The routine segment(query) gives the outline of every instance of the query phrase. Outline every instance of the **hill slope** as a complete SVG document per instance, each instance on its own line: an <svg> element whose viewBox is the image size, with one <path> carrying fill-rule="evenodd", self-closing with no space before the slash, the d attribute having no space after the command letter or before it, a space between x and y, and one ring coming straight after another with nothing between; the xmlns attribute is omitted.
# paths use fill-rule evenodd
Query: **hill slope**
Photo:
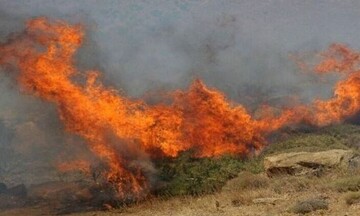
<svg viewBox="0 0 360 216"><path fill-rule="evenodd" d="M270 178L264 173L263 158L270 155L276 155L280 153L305 151L312 152L333 149L351 149L357 153L360 148L360 126L352 125L340 125L314 130L287 130L275 138L278 141L270 145L258 156L245 160L232 156L210 159L192 159L189 153L185 153L176 159L159 161L157 165L160 175L160 179L163 184L157 191L158 196L152 197L140 203L115 209L107 205L108 211L87 212L72 214L75 215L112 215L116 214L125 215L234 215L295 215L299 213L307 213L311 215L360 215L360 169L332 169L319 176L301 176L283 175ZM45 207L17 209L5 211L0 215L47 214L52 214L51 206Z"/></svg>

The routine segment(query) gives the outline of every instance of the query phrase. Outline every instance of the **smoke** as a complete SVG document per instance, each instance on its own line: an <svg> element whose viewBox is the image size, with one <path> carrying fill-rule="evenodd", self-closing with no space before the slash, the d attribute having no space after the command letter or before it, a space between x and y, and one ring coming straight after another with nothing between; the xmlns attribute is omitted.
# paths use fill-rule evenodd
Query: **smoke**
<svg viewBox="0 0 360 216"><path fill-rule="evenodd" d="M297 72L296 65L289 61L289 52L321 50L334 41L347 43L355 47L359 46L356 37L356 10L358 3L351 1L321 1L311 4L300 1L228 1L224 2L203 0L191 1L155 1L144 3L129 1L109 1L105 3L97 1L79 1L70 3L65 1L2 1L1 6L7 27L1 30L4 36L19 29L23 24L23 20L35 16L49 16L73 22L80 22L85 24L89 39L78 56L81 64L90 68L100 69L106 73L106 81L133 96L138 97L150 90L165 88L185 87L194 77L200 77L213 86L226 92L228 96L239 102L244 102L244 88L262 88L261 92L273 92L269 97L282 97L291 91L306 101L315 96L330 96L329 86L323 83L319 86L314 84L312 78Z"/></svg>

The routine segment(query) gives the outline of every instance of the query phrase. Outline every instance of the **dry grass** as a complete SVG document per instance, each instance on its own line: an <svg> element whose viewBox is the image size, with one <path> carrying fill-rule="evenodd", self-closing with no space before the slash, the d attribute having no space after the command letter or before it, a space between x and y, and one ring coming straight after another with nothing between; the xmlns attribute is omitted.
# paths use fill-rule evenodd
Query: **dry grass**
<svg viewBox="0 0 360 216"><path fill-rule="evenodd" d="M345 199L346 203L349 205L357 204L360 203L360 192L353 192L346 194Z"/></svg>
<svg viewBox="0 0 360 216"><path fill-rule="evenodd" d="M359 191L360 189L360 176L351 176L343 178L337 180L333 183L333 187L339 192L355 191Z"/></svg>
<svg viewBox="0 0 360 216"><path fill-rule="evenodd" d="M238 177L228 181L226 185L223 188L223 190L230 190L241 191L245 189L249 189L253 190L256 189L265 188L269 186L269 183L270 179L263 175L257 174L258 175L248 172L243 172L238 175Z"/></svg>
<svg viewBox="0 0 360 216"><path fill-rule="evenodd" d="M262 174L253 174L246 172L240 174L238 178L233 179L227 183L221 192L202 196L179 196L163 198L159 197L154 197L138 204L119 209L114 209L110 211L86 212L74 214L76 216L91 216L95 215L99 216L112 215L135 216L143 216L147 215L162 216L172 215L177 216L200 216L207 215L211 216L220 215L226 216L239 215L257 216L270 215L295 215L299 212L305 212L309 210L321 209L316 211L312 211L309 215L344 215L346 211L351 213L347 215L360 215L360 205L356 205L357 201L357 197L353 194L344 196L338 191L326 185L336 182L336 176L325 176L318 178L311 178L291 176L285 176L277 178L268 178ZM34 215L39 215L45 210L34 209L30 210L22 210L17 214L13 211L0 213L0 215L24 215L24 212L30 212ZM279 201L266 203L254 203L253 200L259 198L270 199L275 198ZM275 188L281 192L279 193L274 193ZM329 204L326 210L324 202ZM348 201L351 205L344 202L344 198ZM323 200L318 202L315 200Z"/></svg>

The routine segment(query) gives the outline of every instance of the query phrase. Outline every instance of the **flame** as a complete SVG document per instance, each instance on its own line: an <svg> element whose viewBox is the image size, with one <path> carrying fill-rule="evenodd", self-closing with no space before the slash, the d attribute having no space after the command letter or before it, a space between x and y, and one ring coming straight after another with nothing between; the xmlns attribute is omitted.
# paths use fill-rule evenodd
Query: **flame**
<svg viewBox="0 0 360 216"><path fill-rule="evenodd" d="M360 53L357 52L341 44L334 44L323 54L324 58L315 68L315 72L320 73L320 74L334 72L347 75L345 79L338 82L335 87L334 95L331 99L323 101L319 100L315 100L313 105L314 113L313 123L319 126L327 125L333 123L339 123L345 119L358 113L360 106L360 72L359 68L360 58Z"/></svg>
<svg viewBox="0 0 360 216"><path fill-rule="evenodd" d="M50 21L45 18L37 18L29 21L24 32L0 46L0 66L18 69L17 80L22 90L55 104L67 131L83 137L87 142L89 149L109 167L106 176L107 181L115 185L120 199L129 196L139 197L148 192L149 188L148 181L141 167L131 162L138 152L145 152L153 157L164 155L174 157L184 150L193 149L195 157L211 157L228 153L237 154L245 154L263 147L266 143L266 136L286 125L304 122L317 126L321 126L340 122L359 111L360 83L360 72L357 68L359 61L359 54L342 45L333 45L328 52L323 54L324 60L315 68L318 73L338 72L347 75L345 79L336 84L334 97L328 100L315 100L313 104L282 109L279 115L274 114L271 107L264 107L259 118L252 117L243 106L227 100L224 94L215 89L209 88L200 80L195 80L187 90L180 90L170 93L173 101L169 104L148 105L142 100L130 99L111 87L105 87L99 80L100 72L94 71L81 72L76 69L73 56L82 43L84 35L82 25L73 25L60 21ZM88 169L87 163L78 163L78 167ZM63 165L64 170L71 167ZM85 82L80 81L85 77Z"/></svg>

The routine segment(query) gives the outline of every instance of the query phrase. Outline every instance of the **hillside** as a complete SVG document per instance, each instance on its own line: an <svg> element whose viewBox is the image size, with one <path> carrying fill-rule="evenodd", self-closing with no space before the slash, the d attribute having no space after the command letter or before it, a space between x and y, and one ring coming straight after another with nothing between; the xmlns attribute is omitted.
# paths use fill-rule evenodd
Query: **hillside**
<svg viewBox="0 0 360 216"><path fill-rule="evenodd" d="M347 124L319 129L284 130L281 134L274 138L275 142L271 144L260 154L247 159L231 156L224 156L220 158L206 159L192 159L189 152L184 153L176 159L158 161L157 167L159 171L159 186L152 196L141 202L125 205L121 203L117 206L105 205L106 210L74 213L73 215L165 215L296 215L296 213L309 212L309 215L360 215L360 175L359 164L356 165L356 169L333 169L327 170L319 175L282 175L269 178L264 171L263 159L268 156L291 152L315 152L336 149L350 149L357 153L360 148L360 126ZM51 206L36 206L4 211L0 215L24 215L53 214Z"/></svg>

